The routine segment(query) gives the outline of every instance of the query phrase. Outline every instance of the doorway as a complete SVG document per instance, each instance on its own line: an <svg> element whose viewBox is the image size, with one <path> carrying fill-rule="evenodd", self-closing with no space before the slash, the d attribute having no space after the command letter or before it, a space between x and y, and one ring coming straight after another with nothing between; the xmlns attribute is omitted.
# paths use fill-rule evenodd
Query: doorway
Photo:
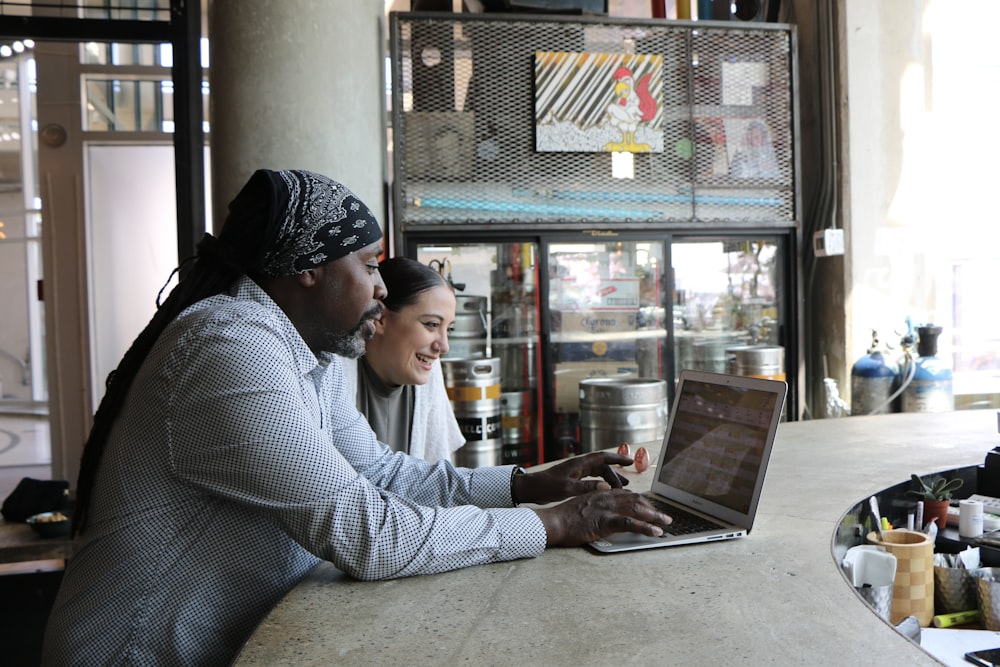
<svg viewBox="0 0 1000 667"><path fill-rule="evenodd" d="M104 380L155 310L157 294L177 264L177 214L173 143L173 108L170 51L165 45L61 42L45 41L24 54L16 81L23 91L19 123L24 126L18 160L3 155L4 113L11 108L0 92L0 203L7 239L0 239L0 275L8 288L0 292L0 351L0 377L0 486L7 467L32 465L32 476L75 480L79 453L104 389ZM8 184L6 163L17 163ZM14 485L26 468L9 475ZM3 427L16 416L19 422ZM55 382L50 396L48 381Z"/></svg>
<svg viewBox="0 0 1000 667"><path fill-rule="evenodd" d="M42 275L41 216L37 185L35 92L36 87L34 41L26 39L0 41L0 279L4 287L0 291L0 496L5 497L22 476L46 476L51 461L46 372L44 303L40 297Z"/></svg>

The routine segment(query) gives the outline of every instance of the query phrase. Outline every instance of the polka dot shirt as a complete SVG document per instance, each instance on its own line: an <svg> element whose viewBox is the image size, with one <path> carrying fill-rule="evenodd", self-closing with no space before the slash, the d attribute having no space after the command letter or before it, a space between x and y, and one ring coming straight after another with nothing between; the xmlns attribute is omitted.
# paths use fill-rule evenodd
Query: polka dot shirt
<svg viewBox="0 0 1000 667"><path fill-rule="evenodd" d="M142 366L108 442L96 481L89 528L78 540L48 624L43 664L225 664L232 659L261 619L321 558L360 580L374 580L440 572L478 564L536 556L544 550L546 532L533 510L511 507L511 467L457 469L444 461L432 463L396 453L377 441L346 390L339 360L333 354L317 360L282 311L250 279L242 278L230 294L204 299L171 323Z"/></svg>

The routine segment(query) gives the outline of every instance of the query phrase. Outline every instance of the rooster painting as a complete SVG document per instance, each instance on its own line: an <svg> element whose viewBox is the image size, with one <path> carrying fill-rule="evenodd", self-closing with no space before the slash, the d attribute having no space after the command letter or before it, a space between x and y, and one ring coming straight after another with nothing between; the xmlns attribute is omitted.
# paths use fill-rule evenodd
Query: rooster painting
<svg viewBox="0 0 1000 667"><path fill-rule="evenodd" d="M649 90L650 74L645 74L636 84L632 71L621 65L614 73L614 99L607 107L608 123L622 133L622 142L609 142L604 149L610 152L647 152L651 150L649 144L635 142L635 133L640 123L650 121L655 115L658 105Z"/></svg>
<svg viewBox="0 0 1000 667"><path fill-rule="evenodd" d="M535 148L541 152L662 153L664 140L662 100L663 92L663 55L652 54L587 53L540 51L535 53Z"/></svg>

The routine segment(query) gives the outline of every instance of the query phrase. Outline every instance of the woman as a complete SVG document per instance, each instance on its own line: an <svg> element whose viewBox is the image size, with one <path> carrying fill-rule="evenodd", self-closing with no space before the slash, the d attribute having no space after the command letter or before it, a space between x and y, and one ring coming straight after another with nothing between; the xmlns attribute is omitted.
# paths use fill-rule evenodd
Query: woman
<svg viewBox="0 0 1000 667"><path fill-rule="evenodd" d="M358 361L344 359L349 392L355 393L358 410L366 416L379 440L396 450L431 461L449 458L450 454L465 443L446 393L439 358L449 351L448 337L453 328L456 315L456 299L452 288L437 271L413 259L398 257L381 261L379 269L388 292L383 302L385 310L372 339L367 342L365 355Z"/></svg>

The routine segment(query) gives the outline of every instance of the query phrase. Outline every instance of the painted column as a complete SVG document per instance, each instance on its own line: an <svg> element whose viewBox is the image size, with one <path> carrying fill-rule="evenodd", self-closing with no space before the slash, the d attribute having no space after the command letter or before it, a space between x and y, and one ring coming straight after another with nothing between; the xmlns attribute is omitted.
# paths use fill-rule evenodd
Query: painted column
<svg viewBox="0 0 1000 667"><path fill-rule="evenodd" d="M214 0L209 3L211 161L213 224L216 231L224 220L229 203L256 168L301 168L321 173L344 183L380 215L380 222L385 226L386 139L384 25L384 3L315 0Z"/></svg>

